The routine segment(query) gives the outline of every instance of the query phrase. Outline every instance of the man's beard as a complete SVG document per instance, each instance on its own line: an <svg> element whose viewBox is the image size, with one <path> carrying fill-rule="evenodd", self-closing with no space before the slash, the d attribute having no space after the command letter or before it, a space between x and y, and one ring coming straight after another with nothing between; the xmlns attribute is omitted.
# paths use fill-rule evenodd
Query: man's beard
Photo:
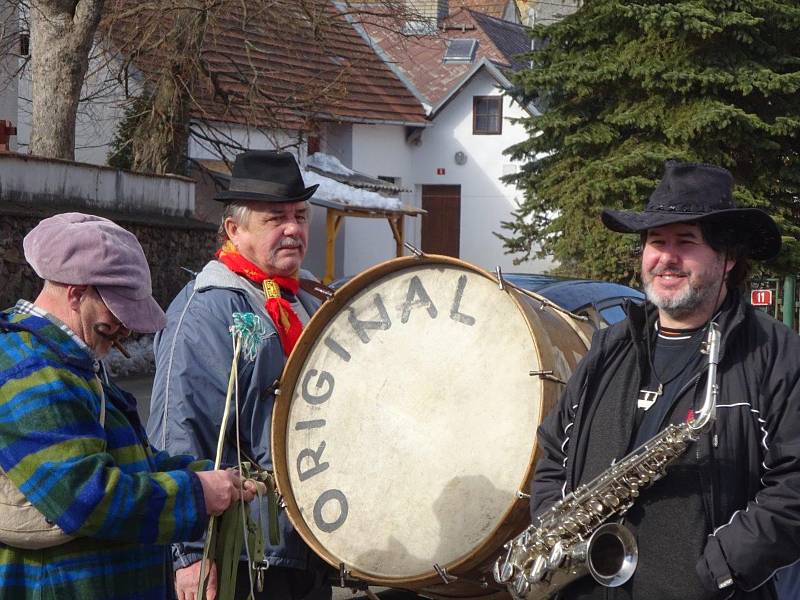
<svg viewBox="0 0 800 600"><path fill-rule="evenodd" d="M687 284L678 295L662 296L654 288L653 282L660 271L672 271L668 269L663 269L658 272L651 272L649 280L644 282L644 288L647 299L653 304L672 318L677 319L685 318L707 303L715 303L723 284L718 278L723 276L719 273L709 274L701 280L693 282L690 274L682 273L676 273L682 275L687 275Z"/></svg>

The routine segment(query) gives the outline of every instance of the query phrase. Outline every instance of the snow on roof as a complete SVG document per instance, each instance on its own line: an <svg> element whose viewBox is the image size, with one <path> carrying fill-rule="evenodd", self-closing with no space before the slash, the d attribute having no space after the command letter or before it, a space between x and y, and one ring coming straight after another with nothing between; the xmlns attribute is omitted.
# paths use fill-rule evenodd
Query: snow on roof
<svg viewBox="0 0 800 600"><path fill-rule="evenodd" d="M399 210L402 206L399 197L387 197L376 192L354 187L324 176L310 169L303 172L303 178L307 187L318 183L319 187L312 197L315 199L335 201L354 206L369 208L378 208L392 210Z"/></svg>
<svg viewBox="0 0 800 600"><path fill-rule="evenodd" d="M307 157L307 164L316 167L321 170L331 173L345 175L350 175L355 172L342 164L338 158L321 152L317 152Z"/></svg>

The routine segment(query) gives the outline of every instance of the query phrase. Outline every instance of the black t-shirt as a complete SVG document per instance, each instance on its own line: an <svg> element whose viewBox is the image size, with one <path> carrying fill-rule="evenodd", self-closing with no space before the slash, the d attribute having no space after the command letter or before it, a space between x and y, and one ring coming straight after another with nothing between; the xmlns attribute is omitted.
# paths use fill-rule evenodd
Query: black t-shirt
<svg viewBox="0 0 800 600"><path fill-rule="evenodd" d="M653 349L651 355L651 367L643 382L642 390L637 399L636 424L630 446L631 451L653 437L666 425L680 393L686 393L693 386L687 386L695 375L700 372L704 364L703 355L700 351L702 343L706 336L706 327L693 330L679 331L658 329L654 330ZM661 395L654 394L661 387Z"/></svg>

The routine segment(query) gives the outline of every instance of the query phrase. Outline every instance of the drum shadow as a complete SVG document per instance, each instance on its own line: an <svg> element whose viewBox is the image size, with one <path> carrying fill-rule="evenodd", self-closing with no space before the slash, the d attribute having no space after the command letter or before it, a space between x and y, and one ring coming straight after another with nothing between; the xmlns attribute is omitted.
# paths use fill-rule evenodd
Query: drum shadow
<svg viewBox="0 0 800 600"><path fill-rule="evenodd" d="M467 555L479 547L497 526L499 517L510 507L512 501L507 492L497 489L487 477L482 475L456 477L450 480L434 504L434 510L440 524L440 536L434 562L443 566Z"/></svg>
<svg viewBox="0 0 800 600"><path fill-rule="evenodd" d="M478 475L453 477L446 485L432 507L439 524L438 538L435 551L428 557L414 556L396 537L390 537L386 546L381 549L374 549L359 556L356 565L371 565L371 574L384 573L390 576L397 576L397 570L392 567L402 563L404 572L413 573L417 576L434 573L434 564L444 566L464 557L482 545L498 523L498 519L510 505L509 494L497 489L486 476ZM415 527L412 506L409 511L410 518L407 527ZM375 523L375 528L380 528L381 523Z"/></svg>
<svg viewBox="0 0 800 600"><path fill-rule="evenodd" d="M381 550L373 550L358 557L356 564L369 564L373 568L369 570L373 574L384 574L388 576L397 576L396 566L401 556L404 568L411 572L417 571L423 573L432 570L432 562L428 560L411 555L402 543L394 537L390 537L387 546ZM413 523L409 523L409 527L413 527ZM381 527L377 523L376 527Z"/></svg>

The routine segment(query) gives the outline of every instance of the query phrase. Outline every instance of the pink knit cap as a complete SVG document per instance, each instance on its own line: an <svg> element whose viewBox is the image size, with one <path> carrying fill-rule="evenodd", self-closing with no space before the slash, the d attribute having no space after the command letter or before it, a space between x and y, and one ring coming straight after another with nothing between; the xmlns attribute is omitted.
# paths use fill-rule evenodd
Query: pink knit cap
<svg viewBox="0 0 800 600"><path fill-rule="evenodd" d="M142 333L154 333L166 325L165 314L152 296L151 276L148 264L140 244L134 235L108 219L80 213L63 213L42 220L23 240L24 256L38 276L45 280L68 285L90 285L95 287L108 308L122 324L130 330Z"/></svg>

